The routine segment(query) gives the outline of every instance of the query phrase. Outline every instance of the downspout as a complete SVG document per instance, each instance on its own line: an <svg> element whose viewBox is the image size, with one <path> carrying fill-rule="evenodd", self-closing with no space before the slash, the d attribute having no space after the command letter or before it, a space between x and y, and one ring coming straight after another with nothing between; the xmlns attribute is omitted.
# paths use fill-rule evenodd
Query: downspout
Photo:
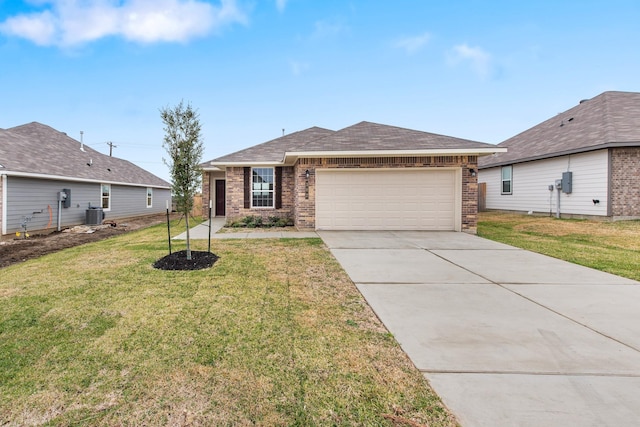
<svg viewBox="0 0 640 427"><path fill-rule="evenodd" d="M7 185L7 176L8 175L4 174L0 176L2 181L1 185L2 205L2 210L0 214L1 215L0 220L2 230L1 231L1 235L7 234L7 194L8 190Z"/></svg>

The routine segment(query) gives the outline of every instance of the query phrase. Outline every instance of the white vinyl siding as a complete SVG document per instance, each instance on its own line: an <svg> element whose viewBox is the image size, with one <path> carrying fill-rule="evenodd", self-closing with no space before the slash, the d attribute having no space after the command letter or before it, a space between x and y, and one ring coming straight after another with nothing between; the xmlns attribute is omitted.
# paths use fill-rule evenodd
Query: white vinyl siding
<svg viewBox="0 0 640 427"><path fill-rule="evenodd" d="M608 180L608 153L606 149L597 151L553 158L530 162L514 164L512 173L513 181L518 183L512 187L512 194L508 197L502 196L502 186L501 167L497 167L479 170L479 183L486 183L486 208L527 212L550 213L555 214L557 195L555 188L552 192L548 190L548 185L554 185L556 180L562 178L562 173L568 171L573 172L573 192L569 194L561 193L561 213L584 215L607 216ZM598 204L593 203L593 199L600 200Z"/></svg>
<svg viewBox="0 0 640 427"><path fill-rule="evenodd" d="M331 170L318 169L316 173L316 229L330 230L460 230L461 207L461 174L459 169L397 169L355 170L351 169Z"/></svg>

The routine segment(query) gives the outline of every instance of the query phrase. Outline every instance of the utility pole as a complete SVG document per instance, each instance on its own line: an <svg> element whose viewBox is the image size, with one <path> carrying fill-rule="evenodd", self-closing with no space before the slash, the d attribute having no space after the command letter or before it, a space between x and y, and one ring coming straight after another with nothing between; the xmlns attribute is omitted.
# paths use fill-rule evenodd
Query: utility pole
<svg viewBox="0 0 640 427"><path fill-rule="evenodd" d="M116 146L113 142L110 141L106 143L110 148L110 152L109 156L111 157L112 156L112 152L114 147L117 148L117 144Z"/></svg>

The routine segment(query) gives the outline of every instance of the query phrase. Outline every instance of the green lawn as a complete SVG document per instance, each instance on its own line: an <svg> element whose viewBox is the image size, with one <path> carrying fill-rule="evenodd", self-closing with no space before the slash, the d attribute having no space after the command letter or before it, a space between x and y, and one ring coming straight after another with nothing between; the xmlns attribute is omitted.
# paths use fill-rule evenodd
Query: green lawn
<svg viewBox="0 0 640 427"><path fill-rule="evenodd" d="M92 244L77 247L0 270L0 426L139 425L206 426L217 425L403 425L453 426L455 421L371 310L319 239L247 240L215 240L211 248L221 258L211 270L171 272L154 270L150 264L166 254L165 227L161 225ZM193 242L195 250L206 250L206 241ZM174 243L174 251L185 247Z"/></svg>
<svg viewBox="0 0 640 427"><path fill-rule="evenodd" d="M478 235L486 238L547 255L635 280L640 280L640 221L629 221L609 222L568 219L557 219L553 217L544 217L494 212L482 212L479 217L478 226Z"/></svg>

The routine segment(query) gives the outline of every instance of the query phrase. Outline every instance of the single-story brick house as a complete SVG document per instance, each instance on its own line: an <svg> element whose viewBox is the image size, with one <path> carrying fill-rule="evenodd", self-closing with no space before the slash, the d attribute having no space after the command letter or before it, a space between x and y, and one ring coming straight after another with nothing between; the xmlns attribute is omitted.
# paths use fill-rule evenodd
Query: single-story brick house
<svg viewBox="0 0 640 427"><path fill-rule="evenodd" d="M606 219L640 219L640 93L626 92L605 92L593 98L581 101L578 105L543 122L499 144L509 150L479 159L479 184L486 187L486 209L540 213L570 217L590 217Z"/></svg>
<svg viewBox="0 0 640 427"><path fill-rule="evenodd" d="M215 216L226 216L228 222L250 215L291 218L298 228L325 230L451 230L475 233L477 224L477 157L506 150L489 144L414 130L366 122L362 122L338 131L314 127L287 135L204 163L203 200L213 201Z"/></svg>
<svg viewBox="0 0 640 427"><path fill-rule="evenodd" d="M125 160L105 155L50 127L36 122L7 129L0 129L0 224L1 236L21 231L49 230L86 223L87 216L99 223L103 212L108 220L155 214L165 212L166 204L171 202L171 184L143 169ZM88 208L96 208L87 214Z"/></svg>

